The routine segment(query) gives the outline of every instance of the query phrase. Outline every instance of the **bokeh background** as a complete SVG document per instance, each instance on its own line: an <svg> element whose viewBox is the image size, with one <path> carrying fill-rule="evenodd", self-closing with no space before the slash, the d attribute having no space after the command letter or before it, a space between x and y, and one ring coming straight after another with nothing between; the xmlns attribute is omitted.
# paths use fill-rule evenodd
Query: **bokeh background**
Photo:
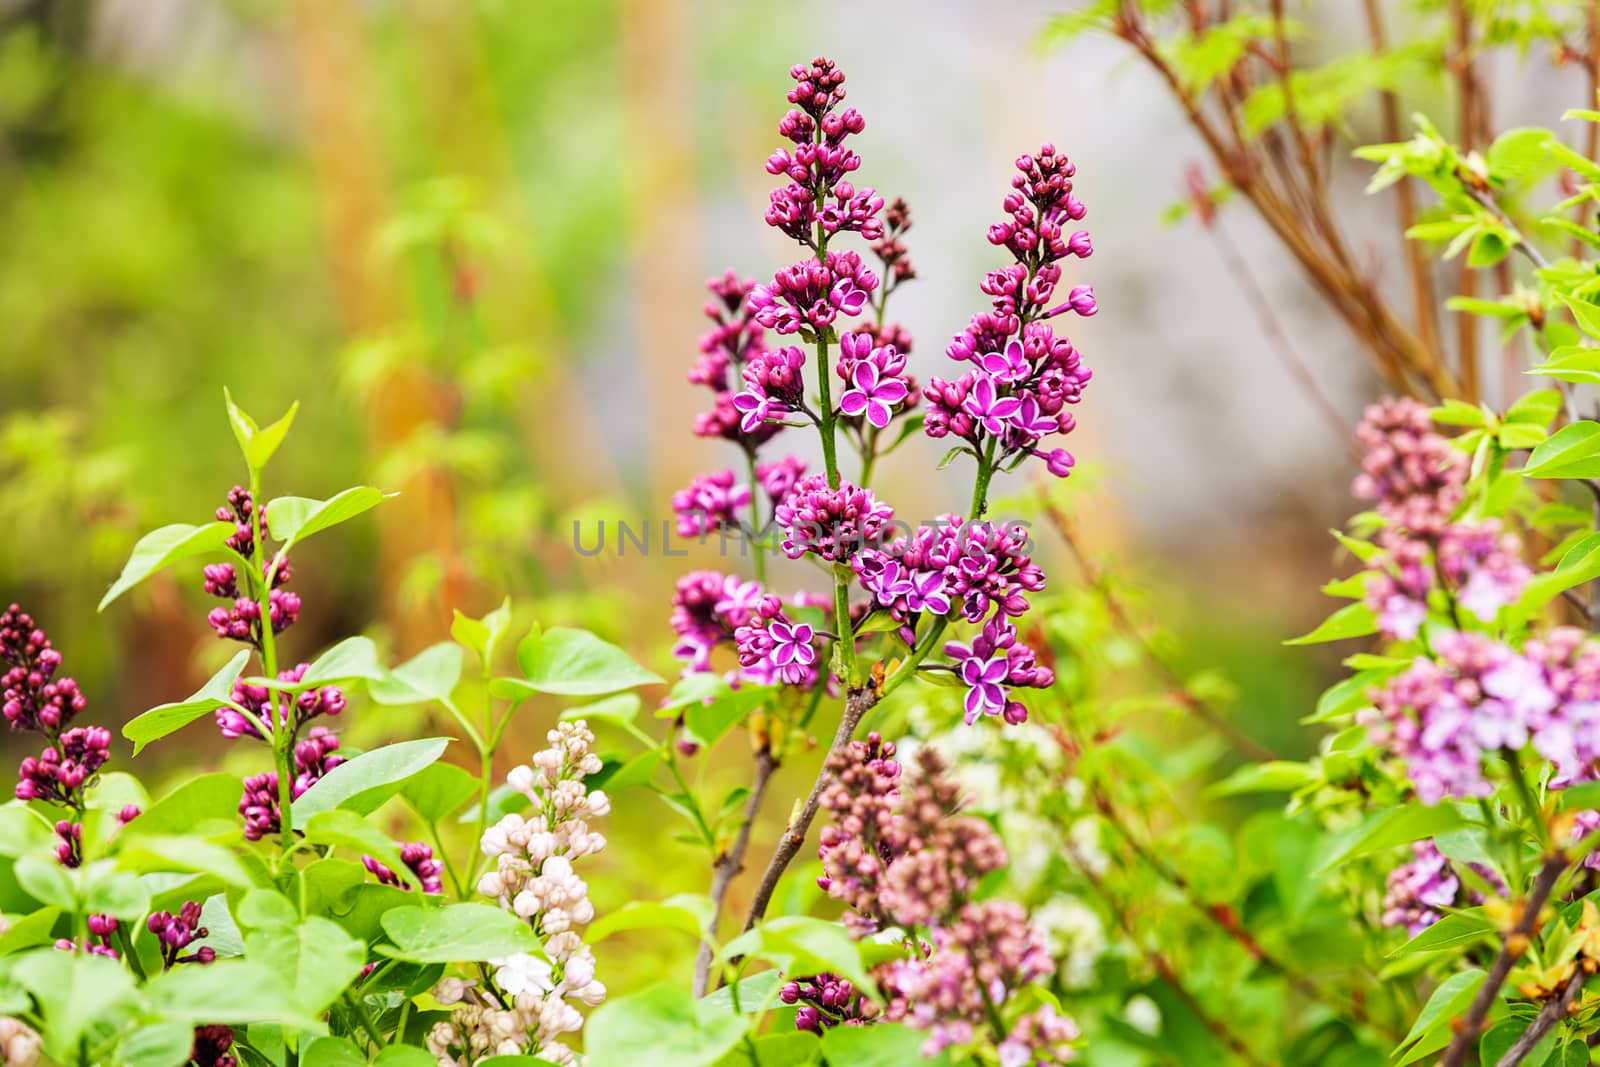
<svg viewBox="0 0 1600 1067"><path fill-rule="evenodd" d="M262 420L302 402L294 432L271 469L268 493L323 497L353 483L377 484L401 496L297 553L296 588L307 603L289 653L308 657L336 635L370 632L400 658L446 636L453 607L479 615L510 594L522 619L586 625L669 672L668 598L676 576L716 560L662 556L659 536L673 489L732 458L687 429L705 395L683 381L701 328L702 281L728 267L758 277L787 262L793 248L760 221L771 179L764 170L793 62L828 53L847 71L852 102L867 115L862 179L911 203L917 281L897 295L896 315L918 336L913 372L939 373L944 344L984 302L976 283L997 261L985 239L1016 155L1051 140L1075 157L1097 251L1073 280L1093 282L1102 311L1072 330L1096 377L1079 414L1074 509L1096 554L1147 591L1140 604L1180 663L1229 678L1240 727L1290 753L1306 749L1296 724L1332 671L1329 658L1279 645L1327 612L1316 588L1335 564L1326 530L1350 511L1348 427L1377 389L1363 356L1248 214L1226 211L1219 232L1169 217L1201 152L1163 89L1113 41L1089 37L1055 49L1039 40L1054 3L467 0L0 0L0 599L23 601L49 627L104 723L188 694L227 653L210 635L198 580L167 574L99 616L93 607L140 532L169 522L205 520L241 474L221 405L223 386ZM903 515L958 506L930 473L942 449L922 440L894 455L879 481ZM1364 175L1353 162L1338 184L1342 210L1376 264L1396 255L1391 222L1361 196ZM652 554L574 553L573 522L651 524ZM154 758L225 764L227 747L202 723ZM1501 79L1504 114L1535 113L1552 74ZM348 727L371 738L425 728L415 717L372 711ZM556 709L536 706L519 719L511 751L530 751ZM1288 354L1252 310L1252 284L1273 304L1295 350ZM1339 4L1309 14L1330 50L1348 30ZM1306 363L1325 402L1319 406L1285 368L1286 357ZM611 886L616 899L672 886L677 875L652 870L649 887Z"/></svg>

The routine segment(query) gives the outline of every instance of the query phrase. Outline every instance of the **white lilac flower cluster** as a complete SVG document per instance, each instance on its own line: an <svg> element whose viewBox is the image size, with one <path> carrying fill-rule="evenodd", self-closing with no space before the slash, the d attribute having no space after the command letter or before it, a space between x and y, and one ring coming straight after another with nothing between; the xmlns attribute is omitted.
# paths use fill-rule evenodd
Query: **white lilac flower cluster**
<svg viewBox="0 0 1600 1067"><path fill-rule="evenodd" d="M509 814L483 832L479 846L494 865L478 880L478 891L528 923L541 938L548 960L522 953L490 961L499 997L472 981L448 977L433 990L439 1003L455 1006L450 1021L437 1024L429 1034L428 1045L442 1067L467 1067L485 1056L529 1054L557 1065L572 1064L576 1054L557 1038L581 1030L585 1018L573 1002L593 1008L605 1000L606 987L595 979L595 957L578 930L595 917L585 882L575 874L572 861L602 851L607 841L590 823L611 810L605 793L586 789L583 779L601 770L601 760L592 750L594 736L582 720L560 723L546 735L551 747L536 753L530 766L517 766L507 775L507 783L531 802L526 812Z"/></svg>
<svg viewBox="0 0 1600 1067"><path fill-rule="evenodd" d="M0 1017L0 1063L7 1067L34 1067L40 1060L42 1043L40 1035L25 1023L13 1017Z"/></svg>

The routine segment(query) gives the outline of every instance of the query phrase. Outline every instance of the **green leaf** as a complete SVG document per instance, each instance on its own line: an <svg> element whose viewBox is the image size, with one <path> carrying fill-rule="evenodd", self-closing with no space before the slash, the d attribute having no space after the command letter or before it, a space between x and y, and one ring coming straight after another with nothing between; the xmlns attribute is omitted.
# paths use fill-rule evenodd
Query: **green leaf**
<svg viewBox="0 0 1600 1067"><path fill-rule="evenodd" d="M1555 349L1544 363L1524 373L1580 384L1600 384L1600 348L1581 345L1570 345Z"/></svg>
<svg viewBox="0 0 1600 1067"><path fill-rule="evenodd" d="M99 603L98 610L102 611L122 594L160 570L184 559L222 552L226 541L236 532L232 522L214 522L205 525L175 524L162 527L146 535L137 542L123 570Z"/></svg>
<svg viewBox="0 0 1600 1067"><path fill-rule="evenodd" d="M1479 1043L1479 1061L1489 1067L1497 1067L1503 1057L1528 1028L1528 1020L1512 1018L1502 1021L1484 1034ZM1551 1059L1559 1033L1559 1029L1552 1029L1526 1056L1517 1061L1519 1067L1551 1067ZM1579 1063L1587 1067L1589 1060L1585 1043L1584 1058Z"/></svg>
<svg viewBox="0 0 1600 1067"><path fill-rule="evenodd" d="M123 726L123 736L134 742L135 756L150 742L166 736L221 707L230 706L232 687L243 671L252 653L247 649L236 654L196 692L184 701L161 705L137 716Z"/></svg>
<svg viewBox="0 0 1600 1067"><path fill-rule="evenodd" d="M457 766L442 762L436 762L401 783L400 793L425 823L437 823L450 816L478 792L479 782L472 774Z"/></svg>
<svg viewBox="0 0 1600 1067"><path fill-rule="evenodd" d="M1265 763L1248 765L1205 790L1209 796L1224 796L1268 792L1293 792L1320 779L1315 770L1305 763L1286 761L1270 761Z"/></svg>
<svg viewBox="0 0 1600 1067"><path fill-rule="evenodd" d="M1469 825L1458 810L1448 803L1429 807L1416 800L1406 804L1381 810L1341 836L1343 845L1322 861L1320 870L1324 872L1351 860Z"/></svg>
<svg viewBox="0 0 1600 1067"><path fill-rule="evenodd" d="M685 703L682 707L686 729L707 748L711 747L752 711L771 700L776 689L772 686L745 685L735 690L717 675L705 675L711 682L712 691L708 696Z"/></svg>
<svg viewBox="0 0 1600 1067"><path fill-rule="evenodd" d="M358 636L345 639L327 650L311 664L299 682L293 687L296 692L323 685L361 679L382 682L388 676L378 661L376 647L370 639Z"/></svg>
<svg viewBox="0 0 1600 1067"><path fill-rule="evenodd" d="M642 706L640 698L634 693L622 693L596 702L564 710L559 717L563 721L594 721L607 722L625 729L634 724Z"/></svg>
<svg viewBox="0 0 1600 1067"><path fill-rule="evenodd" d="M1371 609L1363 603L1353 603L1340 608L1309 633L1283 643L1290 646L1315 644L1347 639L1373 634L1377 631L1376 617Z"/></svg>
<svg viewBox="0 0 1600 1067"><path fill-rule="evenodd" d="M96 1027L132 1007L139 996L131 974L117 963L102 956L58 951L52 947L33 951L19 958L13 972L14 979L36 998L46 1023L47 1050L57 1062L76 1062L78 1041Z"/></svg>
<svg viewBox="0 0 1600 1067"><path fill-rule="evenodd" d="M1328 531L1341 545L1361 562L1369 562L1382 554L1384 550L1379 546L1369 541L1352 537L1336 529Z"/></svg>
<svg viewBox="0 0 1600 1067"><path fill-rule="evenodd" d="M927 1062L919 1050L927 1035L898 1023L880 1023L873 1026L839 1026L831 1028L823 1034L822 1047L829 1067L903 1067L907 1064Z"/></svg>
<svg viewBox="0 0 1600 1067"><path fill-rule="evenodd" d="M228 387L224 386L225 405L230 425L240 449L241 455L248 461L251 443L259 431L256 421L234 402Z"/></svg>
<svg viewBox="0 0 1600 1067"><path fill-rule="evenodd" d="M325 1035L308 1042L299 1060L301 1067L367 1067L368 1061L367 1056L350 1039Z"/></svg>
<svg viewBox="0 0 1600 1067"><path fill-rule="evenodd" d="M316 1017L329 1007L359 973L366 961L366 946L353 938L334 922L315 916L308 916L291 925L273 924L247 934L244 940L246 955L252 961L267 966L288 985L290 1003L305 1017Z"/></svg>
<svg viewBox="0 0 1600 1067"><path fill-rule="evenodd" d="M850 980L858 989L867 992L877 989L862 960L862 947L837 923L807 916L785 916L770 920L742 934L722 948L720 959L744 956L765 959L786 973L805 974L829 971Z"/></svg>
<svg viewBox="0 0 1600 1067"><path fill-rule="evenodd" d="M621 649L581 629L553 628L542 634L535 643L524 642L518 649L518 659L530 690L564 696L598 696L644 685L661 684L664 680L640 666Z"/></svg>
<svg viewBox="0 0 1600 1067"><path fill-rule="evenodd" d="M361 754L336 767L314 783L291 805L295 828L304 828L308 819L319 813L339 808L367 815L400 790L404 782L438 760L449 746L446 738L430 738L397 743Z"/></svg>
<svg viewBox="0 0 1600 1067"><path fill-rule="evenodd" d="M222 959L204 966L177 967L153 977L144 988L152 1008L159 1016L196 1025L218 1023L229 1024L273 1022L321 1033L325 1031L323 1024L296 1010L286 979L267 966L244 959Z"/></svg>
<svg viewBox="0 0 1600 1067"><path fill-rule="evenodd" d="M1494 924L1484 916L1481 907L1448 914L1387 955L1394 958L1461 947L1472 944L1495 933Z"/></svg>
<svg viewBox="0 0 1600 1067"><path fill-rule="evenodd" d="M590 1017L586 1029L587 1067L712 1067L740 1041L748 1026L744 1018L713 1012L703 1017L689 991L672 984L664 984L602 1004Z"/></svg>
<svg viewBox="0 0 1600 1067"><path fill-rule="evenodd" d="M660 749L649 749L627 761L613 774L606 779L605 788L609 794L628 788L646 784L652 779L663 758Z"/></svg>
<svg viewBox="0 0 1600 1067"><path fill-rule="evenodd" d="M1562 294L1557 295L1572 314L1580 329L1590 337L1600 338L1600 306Z"/></svg>
<svg viewBox="0 0 1600 1067"><path fill-rule="evenodd" d="M1407 1050L1402 1058L1397 1061L1396 1067L1419 1060L1445 1047L1452 1036L1451 1024L1470 1004L1486 977L1484 970L1474 968L1453 974L1441 982L1421 1011L1401 1047Z"/></svg>
<svg viewBox="0 0 1600 1067"><path fill-rule="evenodd" d="M1588 420L1581 420L1563 427L1532 452L1522 472L1527 477L1550 478L1579 478L1600 477L1600 423Z"/></svg>
<svg viewBox="0 0 1600 1067"><path fill-rule="evenodd" d="M369 695L378 703L389 705L418 704L433 701L447 704L459 681L463 665L463 648L454 642L442 642L426 649L410 660L396 667L383 678L372 682L368 688Z"/></svg>
<svg viewBox="0 0 1600 1067"><path fill-rule="evenodd" d="M766 1011L784 980L783 975L778 970L766 970L742 979L732 985L725 985L709 993L700 1000L703 1009L715 1008L728 1013L734 1013L733 990L737 987L740 1013L748 1015Z"/></svg>
<svg viewBox="0 0 1600 1067"><path fill-rule="evenodd" d="M42 853L53 849L56 840L52 824L21 801L12 800L0 806L0 856L13 857Z"/></svg>
<svg viewBox="0 0 1600 1067"><path fill-rule="evenodd" d="M1600 577L1600 532L1586 535L1577 541L1565 552L1557 566L1552 572L1539 575L1529 582L1508 614L1512 622L1524 622L1533 618L1544 606L1565 590L1579 586Z"/></svg>
<svg viewBox="0 0 1600 1067"><path fill-rule="evenodd" d="M475 962L522 952L543 955L538 939L529 925L497 907L474 902L433 907L414 906L389 909L381 918L382 928L394 944L377 946L376 951L395 958L424 963Z"/></svg>
<svg viewBox="0 0 1600 1067"><path fill-rule="evenodd" d="M425 1050L411 1046L391 1045L382 1050L373 1062L376 1067L437 1067L437 1059ZM526 1065L530 1063L536 1064L541 1062L530 1057L491 1057L485 1060L478 1061L478 1067L493 1063L497 1059L508 1060Z"/></svg>
<svg viewBox="0 0 1600 1067"><path fill-rule="evenodd" d="M247 931L274 926L292 925L299 921L299 914L295 904L281 893L272 889L257 889L249 892L239 899L235 908L238 925Z"/></svg>
<svg viewBox="0 0 1600 1067"><path fill-rule="evenodd" d="M1506 410L1505 419L1507 423L1527 424L1547 428L1556 415L1562 410L1563 400L1560 392L1554 389L1538 389L1521 396Z"/></svg>
<svg viewBox="0 0 1600 1067"><path fill-rule="evenodd" d="M1387 666L1359 672L1337 683L1324 692L1319 699L1314 714L1302 721L1307 723L1324 722L1340 717L1370 704L1368 694L1371 689L1399 671L1400 667Z"/></svg>
<svg viewBox="0 0 1600 1067"><path fill-rule="evenodd" d="M791 1031L773 1033L753 1038L746 1050L748 1059L753 1059L753 1067L818 1067L822 1062L822 1045L813 1034L803 1032Z"/></svg>
<svg viewBox="0 0 1600 1067"><path fill-rule="evenodd" d="M83 894L83 910L92 913L107 914L125 922L137 921L148 911L150 900L149 893L136 875L127 871L114 869L110 864L96 863L79 871L85 882Z"/></svg>
<svg viewBox="0 0 1600 1067"><path fill-rule="evenodd" d="M298 401L294 401L284 416L270 425L258 431L246 450L247 464L253 469L258 471L264 469L285 438L298 411Z"/></svg>
<svg viewBox="0 0 1600 1067"><path fill-rule="evenodd" d="M194 1041L194 1027L185 1023L146 1023L122 1038L118 1046L117 1062L125 1067L181 1067L189 1063Z"/></svg>
<svg viewBox="0 0 1600 1067"><path fill-rule="evenodd" d="M255 879L230 849L195 836L174 834L147 834L142 816L119 840L119 861L130 870L141 872L168 871L211 874L230 886L247 888L256 884Z"/></svg>
<svg viewBox="0 0 1600 1067"><path fill-rule="evenodd" d="M306 839L313 844L348 848L373 856L413 887L420 889L415 876L400 858L400 850L393 840L358 814L350 810L334 809L313 814L304 825Z"/></svg>
<svg viewBox="0 0 1600 1067"><path fill-rule="evenodd" d="M17 858L13 872L21 888L41 904L52 905L69 912L77 912L79 903L78 887L68 870L52 859L31 855Z"/></svg>
<svg viewBox="0 0 1600 1067"><path fill-rule="evenodd" d="M512 615L510 598L506 597L499 607L487 614L481 619L475 619L456 609L451 629L451 637L464 647L477 653L485 672L490 670L495 657L495 652L509 627Z"/></svg>
<svg viewBox="0 0 1600 1067"><path fill-rule="evenodd" d="M281 543L280 552L287 552L296 544L308 537L351 519L373 508L385 498L385 494L376 488L362 486L347 489L326 500L319 500L297 497L282 497L271 500L266 506L265 515L273 537Z"/></svg>
<svg viewBox="0 0 1600 1067"><path fill-rule="evenodd" d="M242 796L242 780L236 775L218 773L202 775L183 782L138 817L136 829L138 833L160 834L193 832L207 822L213 820L236 821L239 802Z"/></svg>
<svg viewBox="0 0 1600 1067"><path fill-rule="evenodd" d="M1480 233L1473 239L1468 252L1467 265L1474 268L1483 268L1490 267L1504 260L1511 250L1511 244L1506 235L1494 230L1488 230Z"/></svg>
<svg viewBox="0 0 1600 1067"><path fill-rule="evenodd" d="M41 945L54 944L55 938L53 930L56 920L64 913L59 907L44 907L28 915L15 920L4 934L0 936L0 957L7 956Z"/></svg>
<svg viewBox="0 0 1600 1067"><path fill-rule="evenodd" d="M616 933L644 929L676 930L698 940L702 936L703 926L701 918L690 908L663 902L635 901L616 909L605 912L586 929L585 940L595 944Z"/></svg>
<svg viewBox="0 0 1600 1067"><path fill-rule="evenodd" d="M1497 435L1502 448L1512 451L1533 449L1546 440L1548 435L1544 428L1536 425L1507 423L1501 427Z"/></svg>

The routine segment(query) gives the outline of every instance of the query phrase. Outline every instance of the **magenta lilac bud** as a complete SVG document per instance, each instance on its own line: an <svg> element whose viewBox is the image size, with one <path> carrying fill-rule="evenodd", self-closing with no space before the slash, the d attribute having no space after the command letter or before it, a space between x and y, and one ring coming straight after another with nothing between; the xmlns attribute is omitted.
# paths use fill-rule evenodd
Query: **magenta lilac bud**
<svg viewBox="0 0 1600 1067"><path fill-rule="evenodd" d="M194 1040L189 1059L193 1067L238 1067L238 1060L230 1053L234 1043L233 1029L225 1025L207 1025L195 1027Z"/></svg>
<svg viewBox="0 0 1600 1067"><path fill-rule="evenodd" d="M435 858L432 848L422 843L411 842L401 845L401 860L415 876L425 894L438 894L442 892L442 864ZM410 888L394 871L373 857L364 855L363 862L369 872L382 884Z"/></svg>
<svg viewBox="0 0 1600 1067"><path fill-rule="evenodd" d="M54 734L85 709L87 702L72 677L55 677L63 658L52 646L48 637L17 604L12 604L0 617L0 664L6 668L0 678L0 710L13 730L31 730Z"/></svg>

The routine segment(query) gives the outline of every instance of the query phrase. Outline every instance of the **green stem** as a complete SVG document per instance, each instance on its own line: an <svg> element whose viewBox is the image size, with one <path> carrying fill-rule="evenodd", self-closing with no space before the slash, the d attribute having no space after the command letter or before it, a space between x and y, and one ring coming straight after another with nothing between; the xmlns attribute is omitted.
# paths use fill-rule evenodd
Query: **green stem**
<svg viewBox="0 0 1600 1067"><path fill-rule="evenodd" d="M375 1048L380 1049L384 1047L384 1042L370 1015L354 994L346 992L345 997L346 1002L360 1024L362 1029L369 1037Z"/></svg>
<svg viewBox="0 0 1600 1067"><path fill-rule="evenodd" d="M696 826L708 847L715 851L717 839L706 822L693 793L677 765L676 758L670 754L670 746L663 750L668 752L666 764L694 815Z"/></svg>
<svg viewBox="0 0 1600 1067"><path fill-rule="evenodd" d="M428 826L438 855L455 891L458 900L466 900L466 895L462 882L456 871L443 842L442 837L436 821L429 821Z"/></svg>
<svg viewBox="0 0 1600 1067"><path fill-rule="evenodd" d="M493 698L488 691L491 673L489 664L485 662L482 678L484 689L484 718L483 733L474 737L476 749L480 760L478 834L482 834L488 827L490 796L492 789L493 755L501 731L495 727ZM469 862L465 881L467 885L475 885L482 850L474 847ZM509 710L500 725L501 730L510 717ZM486 736L491 738L487 743L481 739Z"/></svg>
<svg viewBox="0 0 1600 1067"><path fill-rule="evenodd" d="M260 469L250 470L251 524L254 549L249 574L250 581L255 584L258 594L259 630L261 638L259 651L264 677L274 683L277 678L277 662L270 608L270 595L276 566L266 564L267 548L263 535L262 515L265 507ZM281 693L269 689L268 715L278 780L281 849L287 854L294 842L292 811L293 761L292 729L280 717Z"/></svg>
<svg viewBox="0 0 1600 1067"><path fill-rule="evenodd" d="M754 449L746 449L746 456L751 498L751 528L758 532L764 529L761 519L761 508L760 503L762 490L758 475ZM753 565L756 579L764 588L766 583L766 557L764 541L746 539L753 551Z"/></svg>
<svg viewBox="0 0 1600 1067"><path fill-rule="evenodd" d="M975 481L973 498L969 518L974 521L981 518L987 507L987 493L994 471L994 455L998 439L990 437L985 446L984 452L978 457L978 465Z"/></svg>
<svg viewBox="0 0 1600 1067"><path fill-rule="evenodd" d="M1548 825L1543 817L1543 810L1526 778L1518 752L1508 748L1503 751L1510 771L1513 784L1528 813L1532 828L1543 850L1548 853L1551 849L1551 844Z"/></svg>

